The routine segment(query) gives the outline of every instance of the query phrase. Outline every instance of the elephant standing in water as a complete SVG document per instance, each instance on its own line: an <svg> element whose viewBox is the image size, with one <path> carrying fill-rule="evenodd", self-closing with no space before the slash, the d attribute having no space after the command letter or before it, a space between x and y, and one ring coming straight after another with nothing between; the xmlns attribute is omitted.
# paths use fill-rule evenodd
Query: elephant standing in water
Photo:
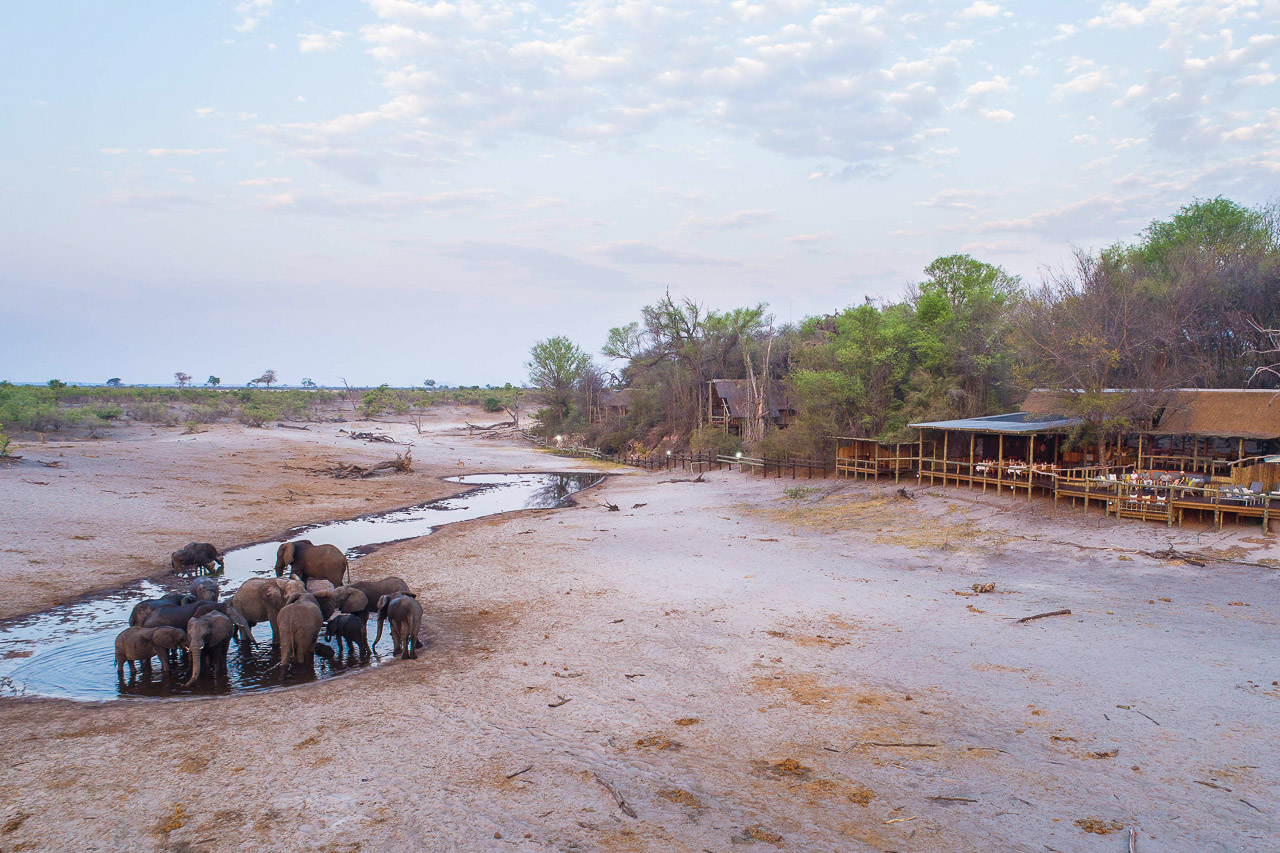
<svg viewBox="0 0 1280 853"><path fill-rule="evenodd" d="M280 639L280 662L282 679L290 674L295 664L303 664L309 668L313 667L318 638L325 621L318 600L309 593L293 594L276 616Z"/></svg>
<svg viewBox="0 0 1280 853"><path fill-rule="evenodd" d="M382 596L378 603L378 612L377 633L372 646L375 647L381 635L384 620L390 621L393 644L393 655L402 655L404 659L417 659L416 650L420 643L418 637L422 616L422 607L413 593Z"/></svg>
<svg viewBox="0 0 1280 853"><path fill-rule="evenodd" d="M379 580L350 582L346 588L361 591L367 598L367 604L360 606L356 606L345 599L339 604L339 609L344 612L358 614L367 620L370 615L377 610L377 602L385 595L410 594L410 588L403 579L393 576L389 576ZM353 596L351 601L359 601Z"/></svg>
<svg viewBox="0 0 1280 853"><path fill-rule="evenodd" d="M348 560L341 550L330 544L316 545L308 540L298 540L281 544L277 553L277 559L274 569L277 577L283 577L287 568L305 584L311 577L329 581L335 588L343 585L343 579L348 573Z"/></svg>
<svg viewBox="0 0 1280 853"><path fill-rule="evenodd" d="M190 619L187 625L188 645L190 654L191 674L184 686L191 687L200 678L203 660L201 655L207 652L214 676L227 677L227 659L230 642L235 629L235 624L220 612L212 611L195 618Z"/></svg>
<svg viewBox="0 0 1280 853"><path fill-rule="evenodd" d="M240 613L250 626L265 622L270 623L272 634L272 646L280 645L277 617L291 595L307 592L305 586L297 580L278 578L250 578L243 583L232 597L231 604Z"/></svg>

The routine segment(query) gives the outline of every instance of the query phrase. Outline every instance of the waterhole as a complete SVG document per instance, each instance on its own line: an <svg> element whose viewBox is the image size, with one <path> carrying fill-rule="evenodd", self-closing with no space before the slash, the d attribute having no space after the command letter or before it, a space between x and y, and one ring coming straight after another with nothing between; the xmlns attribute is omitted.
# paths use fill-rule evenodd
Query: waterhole
<svg viewBox="0 0 1280 853"><path fill-rule="evenodd" d="M124 681L117 680L114 658L114 637L128 625L129 614L137 602L188 588L191 579L176 577L159 581L141 581L33 615L0 622L0 696L43 696L89 701L138 697L167 697L251 692L330 678L391 660L391 642L387 630L373 655L363 660L336 652L332 661L317 655L313 672L299 672L282 681L278 651L270 646L270 626L264 622L253 629L258 648L241 650L234 641L228 659L228 678L202 677L190 690L181 686L182 678L162 679L158 660L153 661L153 674L131 679L126 664ZM350 559L352 580L374 579L361 573L360 557L385 544L428 535L441 526L519 510L559 508L571 504L570 495L602 480L597 474L535 473L471 475L447 478L472 488L460 495L383 513L297 528L287 536L340 547ZM227 551L224 572L216 577L225 601L243 581L255 576L272 576L278 542L274 540ZM425 601L424 627L430 624L430 601ZM376 622L371 619L369 639L372 643Z"/></svg>

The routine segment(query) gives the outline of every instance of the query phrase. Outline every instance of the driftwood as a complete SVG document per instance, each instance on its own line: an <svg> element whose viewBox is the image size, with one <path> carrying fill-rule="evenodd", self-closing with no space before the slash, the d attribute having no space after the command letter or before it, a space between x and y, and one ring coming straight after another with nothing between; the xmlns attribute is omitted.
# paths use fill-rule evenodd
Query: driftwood
<svg viewBox="0 0 1280 853"><path fill-rule="evenodd" d="M309 427L305 425L300 426L289 424L282 422L278 422L277 425L278 428L284 428L298 430L309 430Z"/></svg>
<svg viewBox="0 0 1280 853"><path fill-rule="evenodd" d="M937 743L909 742L864 742L860 745L876 747L900 747L923 748L932 748L937 747Z"/></svg>
<svg viewBox="0 0 1280 853"><path fill-rule="evenodd" d="M699 474L696 478L677 478L660 481L661 484L672 483L701 483L706 482L703 474Z"/></svg>
<svg viewBox="0 0 1280 853"><path fill-rule="evenodd" d="M928 799L935 801L950 802L973 803L979 802L977 799L962 797L958 797L937 795L928 797Z"/></svg>
<svg viewBox="0 0 1280 853"><path fill-rule="evenodd" d="M469 422L463 421L470 430L483 431L489 431L507 429L513 429L517 428L517 422L513 420L506 422L502 422L485 426L472 424Z"/></svg>
<svg viewBox="0 0 1280 853"><path fill-rule="evenodd" d="M1160 551L1138 551L1142 555L1157 559L1168 560L1179 560L1195 567L1203 567L1214 558L1197 553L1176 551L1171 544L1167 549Z"/></svg>
<svg viewBox="0 0 1280 853"><path fill-rule="evenodd" d="M1021 618L1016 620L1015 624L1020 624L1047 617L1067 615L1071 615L1070 609L1059 609L1061 610L1052 611Z"/></svg>
<svg viewBox="0 0 1280 853"><path fill-rule="evenodd" d="M530 764L522 769L517 771L510 774L507 774L505 778L509 780L517 777L533 769L534 765Z"/></svg>
<svg viewBox="0 0 1280 853"><path fill-rule="evenodd" d="M329 468L310 469L310 473L318 475L327 475L339 479L346 479L367 478L380 471L388 470L404 473L412 472L412 449L402 455L398 453L394 460L384 461L368 467L354 464L341 463Z"/></svg>
<svg viewBox="0 0 1280 853"><path fill-rule="evenodd" d="M611 512L616 512L620 511L620 507L618 505L611 503L606 500L598 505L606 509Z"/></svg>
<svg viewBox="0 0 1280 853"><path fill-rule="evenodd" d="M567 698L560 695L557 695L558 701L554 703L548 703L548 708L557 708L573 700L571 696Z"/></svg>
<svg viewBox="0 0 1280 853"><path fill-rule="evenodd" d="M597 773L593 773L594 779L611 794L621 811L628 816L632 818L637 818L637 814L614 785L606 780Z"/></svg>
<svg viewBox="0 0 1280 853"><path fill-rule="evenodd" d="M369 442L379 442L397 444L401 443L390 436L383 434L377 434L370 432L351 432L350 437L354 440L363 440Z"/></svg>

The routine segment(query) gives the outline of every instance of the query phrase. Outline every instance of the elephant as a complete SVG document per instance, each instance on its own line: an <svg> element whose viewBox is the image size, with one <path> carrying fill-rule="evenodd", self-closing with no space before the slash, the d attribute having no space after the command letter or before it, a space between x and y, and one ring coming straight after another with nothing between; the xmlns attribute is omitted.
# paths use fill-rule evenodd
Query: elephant
<svg viewBox="0 0 1280 853"><path fill-rule="evenodd" d="M349 614L343 614L335 616L325 624L325 639L327 643L335 637L339 638L335 646L340 656L345 640L348 653L354 656L358 645L360 657L365 658L369 656L371 652L368 644L366 620L357 615Z"/></svg>
<svg viewBox="0 0 1280 853"><path fill-rule="evenodd" d="M195 610L192 614L193 618L199 618L211 612L217 612L227 617L233 622L235 631L239 632L241 644L248 642L251 648L256 646L256 642L253 637L251 627L243 616L228 602L198 602Z"/></svg>
<svg viewBox="0 0 1280 853"><path fill-rule="evenodd" d="M359 614L367 620L369 616L377 610L377 603L383 595L409 594L410 590L406 582L399 577L389 576L379 580L352 582L347 585L364 593L368 600L368 605L360 610ZM340 608L346 612L357 613L355 609Z"/></svg>
<svg viewBox="0 0 1280 853"><path fill-rule="evenodd" d="M231 619L217 611L210 611L189 620L186 627L190 656L191 674L184 687L191 687L200 677L203 663L202 654L207 653L215 678L220 674L225 678L227 674L227 654L235 626Z"/></svg>
<svg viewBox="0 0 1280 853"><path fill-rule="evenodd" d="M135 661L139 662L142 672L149 677L152 672L151 659L160 653L162 658L162 666L168 667L163 662L163 655L152 641L153 628L135 627L128 627L115 638L115 658L118 680L123 681L123 668L126 661L129 666L131 679L136 678L137 672Z"/></svg>
<svg viewBox="0 0 1280 853"><path fill-rule="evenodd" d="M133 608L129 620L129 626L140 627L145 625L148 619L156 609L166 606L172 606L189 603L196 600L191 594L171 593L160 597L140 602Z"/></svg>
<svg viewBox="0 0 1280 853"><path fill-rule="evenodd" d="M377 633L373 644L374 648L381 636L384 620L390 621L393 644L393 655L401 655L405 659L417 659L416 649L420 644L418 633L420 629L422 616L422 607L413 593L403 593L394 595L383 595L378 602Z"/></svg>
<svg viewBox="0 0 1280 853"><path fill-rule="evenodd" d="M282 577L288 567L305 585L310 577L329 581L335 588L342 585L344 577L348 574L348 560L341 550L330 544L316 545L308 540L298 540L281 544L277 553L277 560L274 568L277 577Z"/></svg>
<svg viewBox="0 0 1280 853"><path fill-rule="evenodd" d="M347 614L357 614L367 620L367 613L374 609L366 592L352 585L346 585L334 589L331 594L335 611Z"/></svg>
<svg viewBox="0 0 1280 853"><path fill-rule="evenodd" d="M197 600L201 601L218 602L220 591L217 581L208 577L204 577L196 580L191 584L190 590L190 594L194 595Z"/></svg>
<svg viewBox="0 0 1280 853"><path fill-rule="evenodd" d="M183 548L171 554L171 567L176 571L188 569L202 569L213 574L213 566L217 565L217 571L222 571L224 567L224 558L215 546L209 543L199 543L193 542L188 544Z"/></svg>
<svg viewBox="0 0 1280 853"><path fill-rule="evenodd" d="M185 627L189 620L200 617L210 612L218 612L231 620L233 628L241 630L252 645L251 627L246 619L230 604L223 602L194 601L186 604L165 606L156 609L145 623L145 627Z"/></svg>
<svg viewBox="0 0 1280 853"><path fill-rule="evenodd" d="M170 675L172 666L175 662L178 650L186 648L188 644L188 635L184 629L164 626L145 630L152 631L151 640L156 649L161 661L162 673L166 678Z"/></svg>
<svg viewBox="0 0 1280 853"><path fill-rule="evenodd" d="M305 586L297 580L277 578L250 578L243 583L231 598L232 605L245 619L250 626L265 622L270 623L272 632L272 645L277 647L280 643L277 625L277 615L291 594L306 592Z"/></svg>
<svg viewBox="0 0 1280 853"><path fill-rule="evenodd" d="M317 640L324 621L320 607L314 596L309 593L294 593L277 615L277 623L280 639L282 679L288 675L295 664L304 664L309 668L313 666Z"/></svg>

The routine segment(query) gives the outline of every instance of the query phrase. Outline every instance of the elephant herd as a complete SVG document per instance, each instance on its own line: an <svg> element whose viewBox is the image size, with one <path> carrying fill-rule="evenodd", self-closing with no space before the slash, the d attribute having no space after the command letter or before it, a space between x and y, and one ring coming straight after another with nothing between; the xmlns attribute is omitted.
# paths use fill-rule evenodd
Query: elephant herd
<svg viewBox="0 0 1280 853"><path fill-rule="evenodd" d="M377 612L377 631L372 647L380 640L384 623L389 623L394 655L416 660L423 608L402 578L388 577L374 581L349 582L347 558L337 547L300 540L283 543L278 550L274 578L256 577L246 580L228 600L222 600L218 582L210 576L194 579L188 593L174 593L137 603L130 614L129 625L114 641L117 678L123 682L126 662L132 679L137 677L137 665L149 677L153 658L159 658L164 679L173 679L183 651L189 668L183 687L192 687L206 671L215 678L227 676L227 662L231 641L237 638L242 652L257 646L251 628L265 621L271 625L272 645L279 647L282 680L297 667L313 668L315 653L332 658L334 650L317 642L321 634L342 653L344 644L349 655L367 658L371 653L366 629L369 616ZM174 569L220 571L223 564L221 554L209 543L191 543L170 556ZM323 581L309 588L308 580Z"/></svg>

